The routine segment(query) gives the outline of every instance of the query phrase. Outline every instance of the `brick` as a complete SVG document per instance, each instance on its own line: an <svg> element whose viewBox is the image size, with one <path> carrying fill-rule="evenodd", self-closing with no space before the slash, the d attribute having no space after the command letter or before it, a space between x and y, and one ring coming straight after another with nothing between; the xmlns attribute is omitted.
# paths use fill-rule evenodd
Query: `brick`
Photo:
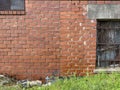
<svg viewBox="0 0 120 90"><path fill-rule="evenodd" d="M105 1L103 0L99 1L101 0L98 0L97 3L98 4L105 4Z"/></svg>

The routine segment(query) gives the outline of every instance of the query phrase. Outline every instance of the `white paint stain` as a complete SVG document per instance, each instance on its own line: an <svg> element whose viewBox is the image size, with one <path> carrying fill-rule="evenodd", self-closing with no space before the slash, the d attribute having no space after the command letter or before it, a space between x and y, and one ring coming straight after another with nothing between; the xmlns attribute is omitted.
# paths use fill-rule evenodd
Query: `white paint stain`
<svg viewBox="0 0 120 90"><path fill-rule="evenodd" d="M83 30L85 30L85 27L83 27Z"/></svg>
<svg viewBox="0 0 120 90"><path fill-rule="evenodd" d="M79 23L80 26L82 26L82 23Z"/></svg>
<svg viewBox="0 0 120 90"><path fill-rule="evenodd" d="M87 45L86 42L87 41L84 41L84 45Z"/></svg>

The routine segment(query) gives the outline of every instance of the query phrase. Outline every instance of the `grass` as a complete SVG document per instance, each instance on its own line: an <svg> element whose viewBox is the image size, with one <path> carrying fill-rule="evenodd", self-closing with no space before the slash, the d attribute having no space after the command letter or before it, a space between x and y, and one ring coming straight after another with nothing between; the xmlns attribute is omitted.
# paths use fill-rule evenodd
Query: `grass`
<svg viewBox="0 0 120 90"><path fill-rule="evenodd" d="M69 79L65 78L64 80L58 80L50 86L36 87L31 88L27 89L21 89L21 88L17 86L11 87L1 87L0 90L120 90L120 74L118 73L106 74L103 73L99 74L90 76L80 77L74 77L74 76Z"/></svg>
<svg viewBox="0 0 120 90"><path fill-rule="evenodd" d="M70 79L60 80L59 80L54 84L48 87L44 87L37 89L40 90L120 90L120 74L118 73L108 74L110 75L102 73L100 74L99 74L92 76L88 76L81 78L71 77Z"/></svg>

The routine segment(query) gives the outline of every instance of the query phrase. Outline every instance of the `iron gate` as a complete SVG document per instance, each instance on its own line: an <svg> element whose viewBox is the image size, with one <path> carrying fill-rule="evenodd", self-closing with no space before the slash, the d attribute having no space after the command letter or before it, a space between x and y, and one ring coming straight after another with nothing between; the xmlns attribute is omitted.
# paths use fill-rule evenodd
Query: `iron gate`
<svg viewBox="0 0 120 90"><path fill-rule="evenodd" d="M98 67L119 67L120 65L120 21L114 21L110 20L108 21L98 21L97 26L97 64L96 62L97 66Z"/></svg>

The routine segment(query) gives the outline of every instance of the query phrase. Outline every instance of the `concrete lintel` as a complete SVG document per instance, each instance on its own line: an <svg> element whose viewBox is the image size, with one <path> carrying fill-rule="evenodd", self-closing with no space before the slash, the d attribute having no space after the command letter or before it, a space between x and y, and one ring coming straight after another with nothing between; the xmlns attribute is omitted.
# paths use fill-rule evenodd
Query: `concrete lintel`
<svg viewBox="0 0 120 90"><path fill-rule="evenodd" d="M95 4L88 4L87 7L87 15L89 19L120 19L120 5L112 4L105 4L101 5Z"/></svg>

